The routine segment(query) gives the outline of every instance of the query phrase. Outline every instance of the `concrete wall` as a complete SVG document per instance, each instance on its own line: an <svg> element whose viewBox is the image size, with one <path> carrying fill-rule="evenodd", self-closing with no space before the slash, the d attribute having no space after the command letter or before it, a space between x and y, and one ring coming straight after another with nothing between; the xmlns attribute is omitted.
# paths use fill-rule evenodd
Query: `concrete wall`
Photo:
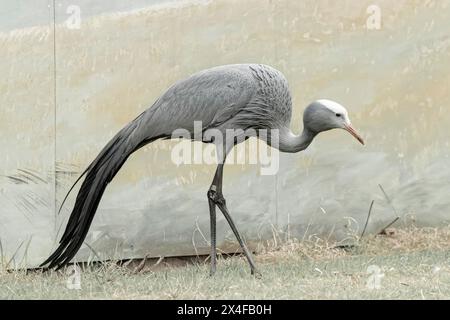
<svg viewBox="0 0 450 320"><path fill-rule="evenodd" d="M281 155L280 172L275 176L260 176L258 165L231 165L225 168L225 193L231 213L249 240L272 237L272 227L297 237L307 237L315 233L340 240L365 223L370 201L375 200L369 231L375 231L396 216L378 185L383 185L402 221L436 225L448 223L450 171L449 167L450 1L376 1L382 13L380 30L367 28L368 8L373 1L278 1L244 0L186 1L135 1L131 6L117 0L101 6L95 1L57 1L53 18L53 2L41 0L31 4L27 1L4 1L0 5L0 146L3 153L0 169L0 237L4 259L15 265L35 265L48 255L57 242L74 201L74 192L59 216L55 211L71 184L115 133L152 103L173 82L201 69L221 64L251 62L269 64L281 70L289 80L294 99L293 130L300 131L302 111L309 102L318 98L331 98L347 106L354 123L367 139L367 147L361 147L345 132L330 132L319 136L309 149L301 154ZM170 149L176 142L158 142L143 149L131 157L106 192L86 241L103 257L127 258L132 257L193 254L208 251L209 219L206 192L215 168L207 165L177 166L170 161ZM234 237L221 216L218 220L219 242L224 249ZM80 29L66 23L68 6L76 4L81 10ZM82 247L78 259L94 258L89 248Z"/></svg>

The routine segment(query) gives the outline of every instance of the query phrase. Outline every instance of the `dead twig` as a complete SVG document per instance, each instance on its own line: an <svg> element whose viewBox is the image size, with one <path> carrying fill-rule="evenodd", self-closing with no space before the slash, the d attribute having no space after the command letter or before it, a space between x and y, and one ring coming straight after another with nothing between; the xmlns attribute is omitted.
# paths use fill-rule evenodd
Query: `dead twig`
<svg viewBox="0 0 450 320"><path fill-rule="evenodd" d="M360 239L363 238L364 235L370 218L373 206L375 201L373 199L370 205L367 217L363 230L361 234Z"/></svg>
<svg viewBox="0 0 450 320"><path fill-rule="evenodd" d="M22 241L14 253L10 260L6 263L5 270L7 270L8 269L10 264L14 261L15 257L21 248L25 241ZM14 267L16 267L15 265Z"/></svg>
<svg viewBox="0 0 450 320"><path fill-rule="evenodd" d="M153 266L154 267L158 266L164 259L165 257L164 256L160 256L158 260Z"/></svg>
<svg viewBox="0 0 450 320"><path fill-rule="evenodd" d="M0 264L3 268L5 266L5 262L3 248L2 242L0 237L0 260L1 258L0 263Z"/></svg>
<svg viewBox="0 0 450 320"><path fill-rule="evenodd" d="M379 232L376 234L382 235L386 235L388 234L386 230L390 227L400 219L400 217L397 212L397 211L393 205L391 200L390 198L385 191L381 184L378 185L386 199L393 211L396 216L396 218Z"/></svg>
<svg viewBox="0 0 450 320"><path fill-rule="evenodd" d="M383 235L388 235L387 229L390 227L400 219L400 217L395 218L391 223L390 223L379 232L376 234Z"/></svg>
<svg viewBox="0 0 450 320"><path fill-rule="evenodd" d="M140 263L135 269L133 272L135 274L140 273L143 269L149 256L150 256L150 254L146 254L143 259Z"/></svg>
<svg viewBox="0 0 450 320"><path fill-rule="evenodd" d="M392 202L390 198L385 191L381 184L378 185L386 199L389 205L390 205L394 212L394 213L398 218L398 214L395 208L392 203Z"/></svg>
<svg viewBox="0 0 450 320"><path fill-rule="evenodd" d="M97 251L93 249L93 247L86 242L83 243L91 250L91 251L99 260L100 262L104 260L100 257L100 255L96 252Z"/></svg>

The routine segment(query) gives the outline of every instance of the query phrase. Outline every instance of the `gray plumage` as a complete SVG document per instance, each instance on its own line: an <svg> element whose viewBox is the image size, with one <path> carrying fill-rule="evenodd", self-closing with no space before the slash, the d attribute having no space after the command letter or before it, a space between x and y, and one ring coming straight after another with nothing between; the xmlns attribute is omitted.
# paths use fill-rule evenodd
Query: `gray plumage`
<svg viewBox="0 0 450 320"><path fill-rule="evenodd" d="M82 176L86 176L78 193L75 204L58 248L41 266L60 268L70 262L84 241L101 198L107 186L131 154L147 144L159 139L169 139L175 130L182 128L194 134L194 121L201 121L204 136L195 139L200 139L204 142L215 142L204 139L210 129L219 130L224 136L227 129L257 129L279 130L279 143L275 146L283 152L297 152L306 148L318 133L335 128L341 128L347 130L361 142L363 142L351 126L347 112L341 105L329 100L321 100L314 102L305 109L303 134L297 136L289 130L292 113L292 100L287 80L280 71L268 66L252 64L240 64L217 67L199 72L174 84L148 109L117 133L75 183L79 181ZM237 142L233 139L227 139L223 144L217 145L223 152L211 186L208 192L211 223L211 273L215 273L216 263L216 206L221 210L233 230L249 261L252 273L257 272L251 256L236 227L227 209L222 193L222 183L223 163L226 155Z"/></svg>

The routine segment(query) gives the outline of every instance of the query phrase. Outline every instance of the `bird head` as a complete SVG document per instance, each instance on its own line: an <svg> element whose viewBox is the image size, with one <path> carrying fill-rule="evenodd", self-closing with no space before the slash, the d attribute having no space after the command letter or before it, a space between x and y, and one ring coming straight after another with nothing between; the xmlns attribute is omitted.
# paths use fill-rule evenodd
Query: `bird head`
<svg viewBox="0 0 450 320"><path fill-rule="evenodd" d="M364 141L360 135L356 131L353 127L350 121L347 110L343 106L336 102L329 100L321 99L323 100L318 100L310 104L305 110L303 119L305 128L307 128L315 134L333 129L344 129L357 139L360 143L364 145Z"/></svg>

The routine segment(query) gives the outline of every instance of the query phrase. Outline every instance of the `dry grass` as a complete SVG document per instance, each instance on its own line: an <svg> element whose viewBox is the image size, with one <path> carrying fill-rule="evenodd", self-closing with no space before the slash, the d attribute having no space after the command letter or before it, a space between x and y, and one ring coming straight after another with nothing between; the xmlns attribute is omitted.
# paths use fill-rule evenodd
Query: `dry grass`
<svg viewBox="0 0 450 320"><path fill-rule="evenodd" d="M275 239L259 249L256 259L263 276L262 280L250 276L244 257L233 257L229 259L219 259L218 272L213 278L208 276L209 265L207 259L193 259L180 263L179 258L175 267L174 263L160 262L156 268L152 266L155 262L150 260L140 272L136 272L136 265L120 266L111 262L92 267L85 267L81 274L81 290L67 289L67 275L62 272L47 273L18 271L12 272L0 271L0 298L15 299L91 299L95 298L108 299L241 299L441 299L450 298L450 227L437 229L412 227L407 229L396 229L390 236L369 236L344 249L314 236L304 241L292 240L281 244ZM368 285L368 281L376 274L381 275L378 289Z"/></svg>
<svg viewBox="0 0 450 320"><path fill-rule="evenodd" d="M331 243L319 237L314 236L302 241L295 239L284 242L279 245L274 241L270 241L266 245L261 247L257 260L262 262L275 261L281 261L295 257L302 258L308 258L314 260L330 260L359 255L373 256L390 255L428 250L445 250L450 249L450 227L440 228L420 228L413 226L403 229L388 229L389 235L368 235L361 239L354 237L353 246L342 247L335 243Z"/></svg>

